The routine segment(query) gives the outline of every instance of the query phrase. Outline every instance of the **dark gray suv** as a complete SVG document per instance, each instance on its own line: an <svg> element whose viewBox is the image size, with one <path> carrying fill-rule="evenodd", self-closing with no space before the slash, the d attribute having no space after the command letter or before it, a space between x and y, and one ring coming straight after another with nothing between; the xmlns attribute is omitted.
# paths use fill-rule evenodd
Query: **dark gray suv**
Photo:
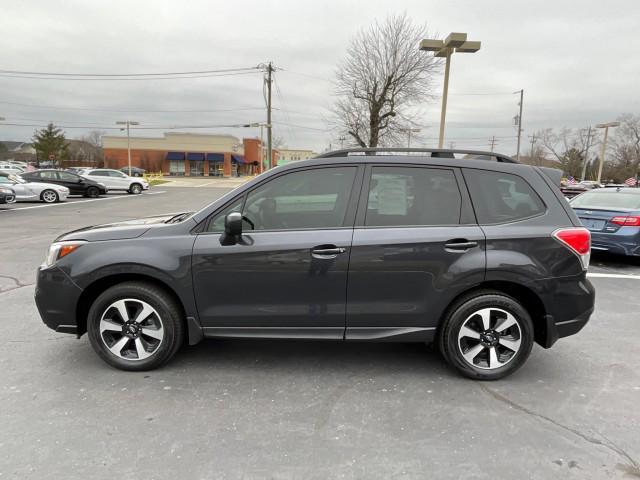
<svg viewBox="0 0 640 480"><path fill-rule="evenodd" d="M518 369L529 356L534 341L548 349L558 338L574 334L585 325L594 308L594 288L586 277L591 239L560 192L558 172L519 164L497 153L398 149L334 152L320 158L295 162L266 172L199 211L90 227L62 235L51 246L46 260L37 273L36 303L45 324L56 331L81 335L87 331L94 350L110 365L127 370L148 370L167 362L184 343L193 344L210 337L255 337L360 341L436 342L446 360L462 374L477 379L498 379Z"/></svg>

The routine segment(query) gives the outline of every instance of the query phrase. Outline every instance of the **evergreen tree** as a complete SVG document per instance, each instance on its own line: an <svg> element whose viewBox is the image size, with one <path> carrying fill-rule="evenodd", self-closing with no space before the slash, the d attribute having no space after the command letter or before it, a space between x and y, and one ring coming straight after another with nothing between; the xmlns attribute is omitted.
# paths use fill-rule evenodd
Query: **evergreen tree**
<svg viewBox="0 0 640 480"><path fill-rule="evenodd" d="M49 123L47 127L35 132L33 138L33 145L37 152L39 159L48 159L51 154L55 157L54 162L56 164L61 160L68 159L69 154L68 149L69 145L66 141L66 138L62 129L55 127L53 123Z"/></svg>

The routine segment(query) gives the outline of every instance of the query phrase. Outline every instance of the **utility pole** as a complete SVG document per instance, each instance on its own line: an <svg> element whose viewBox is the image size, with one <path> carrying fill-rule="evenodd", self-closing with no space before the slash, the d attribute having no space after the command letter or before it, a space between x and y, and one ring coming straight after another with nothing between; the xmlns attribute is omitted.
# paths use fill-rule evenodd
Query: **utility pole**
<svg viewBox="0 0 640 480"><path fill-rule="evenodd" d="M489 139L491 151L492 153L496 144L496 138L494 134L490 140Z"/></svg>
<svg viewBox="0 0 640 480"><path fill-rule="evenodd" d="M139 125L139 122L135 121L125 120L127 121L117 121L116 124L119 125L126 125L127 141L128 164L128 175L131 176L131 160L130 137L130 125Z"/></svg>
<svg viewBox="0 0 640 480"><path fill-rule="evenodd" d="M535 146L536 137L535 132L534 134L530 136L531 140L531 145L530 158L530 162L533 162L534 144Z"/></svg>
<svg viewBox="0 0 640 480"><path fill-rule="evenodd" d="M519 161L520 159L520 146L521 142L522 124L523 99L523 95L524 91L522 88L519 92L520 93L519 112L517 119L518 134L517 139L517 149L516 160ZM513 93L518 93L517 91Z"/></svg>
<svg viewBox="0 0 640 480"><path fill-rule="evenodd" d="M340 142L340 149L342 150L344 147L344 142L346 139L347 138L343 135L341 135L338 139Z"/></svg>
<svg viewBox="0 0 640 480"><path fill-rule="evenodd" d="M418 133L422 130L418 128L403 128L399 129L400 132L407 133L407 148L411 148L411 138L412 132L417 133Z"/></svg>
<svg viewBox="0 0 640 480"><path fill-rule="evenodd" d="M270 170L273 166L272 149L272 80L272 74L274 70L273 67L272 62L269 62L267 66L267 135L267 149L268 167Z"/></svg>
<svg viewBox="0 0 640 480"><path fill-rule="evenodd" d="M586 172L589 161L588 158L588 154L591 142L592 136L591 130L591 126L589 126L586 141L585 149L583 166L581 178L582 181L586 180Z"/></svg>

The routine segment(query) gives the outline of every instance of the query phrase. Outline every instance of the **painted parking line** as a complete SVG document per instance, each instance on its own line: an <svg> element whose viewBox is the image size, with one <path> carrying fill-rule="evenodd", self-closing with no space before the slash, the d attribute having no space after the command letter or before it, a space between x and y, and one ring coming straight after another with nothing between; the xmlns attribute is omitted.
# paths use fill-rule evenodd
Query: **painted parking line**
<svg viewBox="0 0 640 480"><path fill-rule="evenodd" d="M115 200L122 199L140 198L147 195L155 194L166 193L164 190L159 192L153 192L146 193L139 195L126 195L94 199L81 200L77 201L55 203L51 204L47 204L37 205L25 207L19 207L7 209L1 209L0 213L35 209L53 207L59 207L63 206L76 205L86 203L101 201Z"/></svg>
<svg viewBox="0 0 640 480"><path fill-rule="evenodd" d="M606 278L627 279L631 279L640 280L640 275L626 274L618 274L598 273L587 273L587 276L593 278Z"/></svg>

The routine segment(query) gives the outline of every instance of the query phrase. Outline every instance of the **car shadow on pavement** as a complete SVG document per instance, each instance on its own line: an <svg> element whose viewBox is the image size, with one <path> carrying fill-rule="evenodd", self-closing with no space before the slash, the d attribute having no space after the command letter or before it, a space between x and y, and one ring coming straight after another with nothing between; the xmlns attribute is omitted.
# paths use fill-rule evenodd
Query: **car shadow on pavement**
<svg viewBox="0 0 640 480"><path fill-rule="evenodd" d="M610 269L615 269L617 273L640 273L640 257L634 257L619 255L603 252L592 252L590 263L593 266ZM624 270L630 270L627 272Z"/></svg>
<svg viewBox="0 0 640 480"><path fill-rule="evenodd" d="M391 370L399 370L405 372L455 375L448 368L437 350L420 343L370 343L288 340L220 339L206 339L197 345L182 348L167 367L195 369L221 368L235 370L251 369L255 374L256 369L290 371L304 371L321 369L329 371L370 372L374 370L384 370L387 374Z"/></svg>

